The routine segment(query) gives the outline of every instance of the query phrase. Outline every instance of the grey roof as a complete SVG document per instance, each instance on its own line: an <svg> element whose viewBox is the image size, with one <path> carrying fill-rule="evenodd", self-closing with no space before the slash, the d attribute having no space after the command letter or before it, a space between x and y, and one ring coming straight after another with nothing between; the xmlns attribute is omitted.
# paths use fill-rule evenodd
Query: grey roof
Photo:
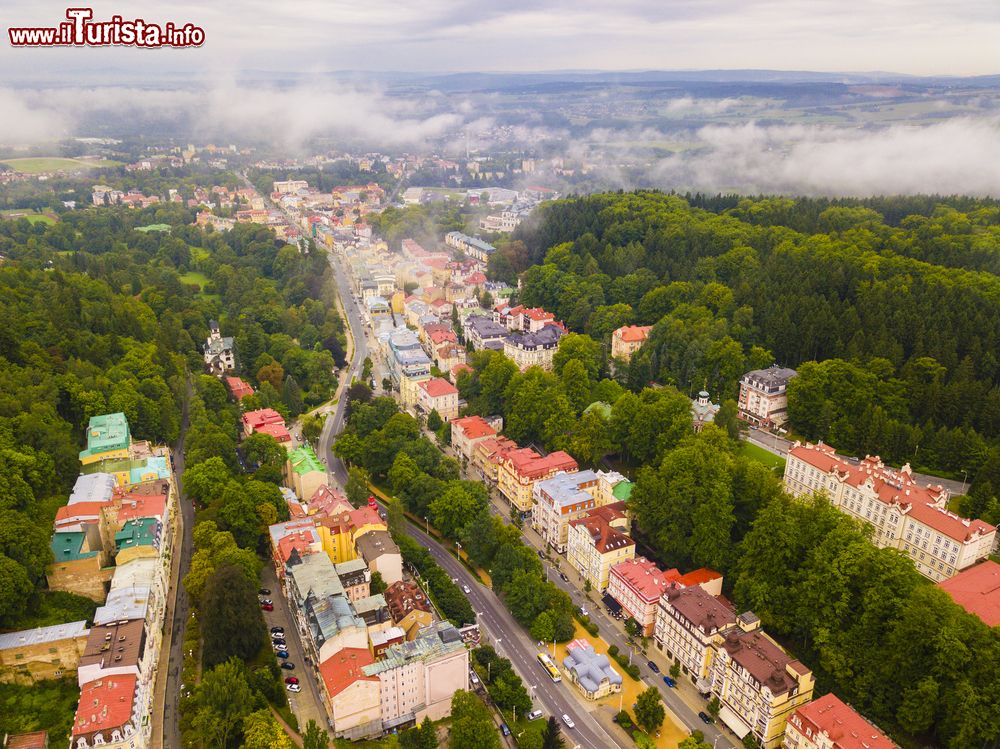
<svg viewBox="0 0 1000 749"><path fill-rule="evenodd" d="M116 483L115 478L112 474L99 472L86 475L80 475L75 482L73 490L69 497L67 504L71 505L79 502L102 501L111 500Z"/></svg>
<svg viewBox="0 0 1000 749"><path fill-rule="evenodd" d="M383 594L377 594L354 601L353 606L358 615L362 616L366 613L383 609L387 609L387 604Z"/></svg>
<svg viewBox="0 0 1000 749"><path fill-rule="evenodd" d="M797 371L793 369L780 367L773 365L767 369L753 370L743 375L740 382L745 382L767 390L773 390L786 386L789 380L797 375Z"/></svg>
<svg viewBox="0 0 1000 749"><path fill-rule="evenodd" d="M606 655L596 653L592 645L581 639L572 643L562 664L574 674L577 681L589 692L595 692L599 690L602 682L607 681L611 684L622 685L622 678L610 665L610 661Z"/></svg>
<svg viewBox="0 0 1000 749"><path fill-rule="evenodd" d="M553 477L536 483L535 488L539 491L544 491L553 501L558 508L570 504L574 504L592 499L592 495L578 487L582 484L598 481L598 477L594 470L588 470L573 472L562 472Z"/></svg>
<svg viewBox="0 0 1000 749"><path fill-rule="evenodd" d="M110 590L105 605L97 608L93 621L95 625L105 624L114 621L122 621L136 619L145 619L150 595L150 588L146 586L130 586Z"/></svg>
<svg viewBox="0 0 1000 749"><path fill-rule="evenodd" d="M362 669L367 676L376 675L418 660L429 660L465 649L460 632L449 622L439 620L420 629L414 640L392 645L385 651L384 659L366 666Z"/></svg>
<svg viewBox="0 0 1000 749"><path fill-rule="evenodd" d="M468 316L463 323L464 328L467 332L471 330L482 340L506 338L511 334L504 326L496 322L490 317L472 314Z"/></svg>
<svg viewBox="0 0 1000 749"><path fill-rule="evenodd" d="M312 631L314 640L318 647L344 630L359 627L363 629L367 626L363 620L355 614L348 599L342 595L331 595L319 599L311 596L305 603L304 610Z"/></svg>
<svg viewBox="0 0 1000 749"><path fill-rule="evenodd" d="M221 338L211 338L207 340L205 348L205 353L212 355L219 355L227 351L231 351L233 348L233 337L223 337Z"/></svg>
<svg viewBox="0 0 1000 749"><path fill-rule="evenodd" d="M392 539L390 534L386 531L376 530L364 534L357 539L356 544L358 554L368 563L375 559L387 554L400 554L399 548Z"/></svg>
<svg viewBox="0 0 1000 749"><path fill-rule="evenodd" d="M510 336L509 341L510 345L525 349L550 348L556 346L561 338L565 335L564 331L558 326L554 325L546 325L536 332L520 333L515 333Z"/></svg>
<svg viewBox="0 0 1000 749"><path fill-rule="evenodd" d="M0 634L0 650L4 650L27 645L35 645L88 635L89 631L86 626L86 621L80 621Z"/></svg>
<svg viewBox="0 0 1000 749"><path fill-rule="evenodd" d="M300 564L289 567L288 574L292 579L295 592L300 605L311 597L315 599L344 595L344 589L332 562L326 554L322 553L305 555Z"/></svg>

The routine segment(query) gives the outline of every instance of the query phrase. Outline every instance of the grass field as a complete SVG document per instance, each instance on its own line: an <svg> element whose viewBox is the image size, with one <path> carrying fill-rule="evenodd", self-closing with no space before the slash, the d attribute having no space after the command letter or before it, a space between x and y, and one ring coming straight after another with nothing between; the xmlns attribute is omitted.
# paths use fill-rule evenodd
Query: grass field
<svg viewBox="0 0 1000 749"><path fill-rule="evenodd" d="M770 468L779 468L783 471L786 463L785 459L747 441L742 441L740 447L740 454L759 462Z"/></svg>
<svg viewBox="0 0 1000 749"><path fill-rule="evenodd" d="M208 258L210 253L203 248L198 247L190 246L190 252L192 260L197 262L204 260Z"/></svg>
<svg viewBox="0 0 1000 749"><path fill-rule="evenodd" d="M202 291L206 285L210 283L210 279L205 274L195 271L190 271L179 276L181 281L181 282L187 284L197 284Z"/></svg>
<svg viewBox="0 0 1000 749"><path fill-rule="evenodd" d="M6 220L15 220L23 217L32 223L44 223L53 224L57 220L51 216L34 212L29 209L8 209L0 212L0 217Z"/></svg>
<svg viewBox="0 0 1000 749"><path fill-rule="evenodd" d="M66 171L74 171L119 165L121 162L106 160L84 160L71 158L53 157L28 157L24 158L0 159L0 162L7 164L16 171L26 174L37 174L61 170Z"/></svg>

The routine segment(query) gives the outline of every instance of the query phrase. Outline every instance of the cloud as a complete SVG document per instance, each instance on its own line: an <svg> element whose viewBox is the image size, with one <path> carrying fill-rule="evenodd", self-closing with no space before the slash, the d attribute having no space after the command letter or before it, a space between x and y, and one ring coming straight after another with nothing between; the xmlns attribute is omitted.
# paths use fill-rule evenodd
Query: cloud
<svg viewBox="0 0 1000 749"><path fill-rule="evenodd" d="M682 114L701 114L710 115L719 114L738 104L738 100L733 98L715 99L695 99L688 96L669 100L666 105L666 110L671 113Z"/></svg>
<svg viewBox="0 0 1000 749"><path fill-rule="evenodd" d="M0 143L18 144L53 140L65 136L70 122L63 113L39 103L34 103L19 93L8 89L0 89L0 112L4 112L0 119Z"/></svg>

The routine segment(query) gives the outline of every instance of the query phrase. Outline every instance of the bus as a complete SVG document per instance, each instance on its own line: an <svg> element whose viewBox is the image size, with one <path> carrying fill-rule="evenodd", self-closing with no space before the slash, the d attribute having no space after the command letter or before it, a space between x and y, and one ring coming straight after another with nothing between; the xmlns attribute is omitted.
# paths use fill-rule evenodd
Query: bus
<svg viewBox="0 0 1000 749"><path fill-rule="evenodd" d="M553 682L557 683L561 682L561 676L558 668L549 656L545 653L539 653L537 656L538 661L546 671Z"/></svg>

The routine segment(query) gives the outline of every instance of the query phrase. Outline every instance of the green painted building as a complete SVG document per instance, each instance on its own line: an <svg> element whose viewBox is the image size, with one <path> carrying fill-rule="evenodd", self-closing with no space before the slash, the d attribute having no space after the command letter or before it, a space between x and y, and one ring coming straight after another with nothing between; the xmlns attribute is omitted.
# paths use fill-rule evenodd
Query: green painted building
<svg viewBox="0 0 1000 749"><path fill-rule="evenodd" d="M80 452L79 457L82 464L87 465L102 460L111 459L128 458L128 449L131 443L131 438L128 422L124 413L120 412L91 417L87 431L87 449Z"/></svg>

